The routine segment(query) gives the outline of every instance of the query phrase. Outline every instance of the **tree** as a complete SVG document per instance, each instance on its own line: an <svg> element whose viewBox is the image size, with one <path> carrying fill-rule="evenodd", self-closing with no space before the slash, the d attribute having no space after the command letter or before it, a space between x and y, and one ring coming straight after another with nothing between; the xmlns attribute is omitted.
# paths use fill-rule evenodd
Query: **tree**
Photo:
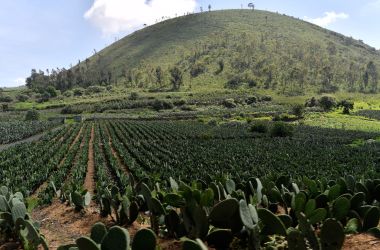
<svg viewBox="0 0 380 250"><path fill-rule="evenodd" d="M210 3L208 7L210 13L211 11L211 9L212 7Z"/></svg>
<svg viewBox="0 0 380 250"><path fill-rule="evenodd" d="M366 72L368 75L368 83L372 84L371 85L371 92L376 92L377 90L378 78L378 74L376 66L373 61L370 61L367 65Z"/></svg>
<svg viewBox="0 0 380 250"><path fill-rule="evenodd" d="M163 78L163 72L161 67L159 66L158 66L155 71L156 82L160 87L162 86Z"/></svg>
<svg viewBox="0 0 380 250"><path fill-rule="evenodd" d="M178 90L182 84L183 82L183 74L181 70L177 67L175 67L170 70L171 77L171 81L173 88L173 90Z"/></svg>
<svg viewBox="0 0 380 250"><path fill-rule="evenodd" d="M253 3L249 3L248 6L250 8L253 10L255 9L255 5Z"/></svg>

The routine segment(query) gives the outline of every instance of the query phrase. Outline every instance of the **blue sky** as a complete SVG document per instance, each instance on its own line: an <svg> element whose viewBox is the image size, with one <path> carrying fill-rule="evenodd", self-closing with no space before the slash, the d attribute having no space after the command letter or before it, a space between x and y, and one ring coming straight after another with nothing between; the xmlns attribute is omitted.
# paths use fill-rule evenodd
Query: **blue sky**
<svg viewBox="0 0 380 250"><path fill-rule="evenodd" d="M214 0L90 0L0 0L0 87L22 85L32 68L40 69L68 67L91 55L94 49L99 50L114 41L115 37L122 37L133 31L142 27L144 23L151 24L161 16L175 16L175 13L181 13L194 10L198 11L201 5L205 10L210 3L213 9L224 9L246 7L250 1ZM333 30L361 40L380 50L380 0L367 0L363 1L351 0L258 0L253 1L258 9L276 11L311 21Z"/></svg>

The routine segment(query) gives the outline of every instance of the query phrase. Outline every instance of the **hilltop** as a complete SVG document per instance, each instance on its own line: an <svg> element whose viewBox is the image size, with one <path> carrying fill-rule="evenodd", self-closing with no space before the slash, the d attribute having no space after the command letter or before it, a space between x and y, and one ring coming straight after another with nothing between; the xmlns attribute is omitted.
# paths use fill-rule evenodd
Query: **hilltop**
<svg viewBox="0 0 380 250"><path fill-rule="evenodd" d="M274 90L280 94L297 95L310 92L329 93L338 91L361 92L377 92L377 69L380 65L380 52L360 41L295 18L266 11L236 10L226 10L188 15L164 21L138 31L118 41L68 70L52 71L50 77L36 72L29 79L28 86L36 88L50 84L63 91L76 87L87 87L93 85L108 85L115 84L151 90L166 90L176 88L183 90L207 88L211 89L248 87ZM172 80L172 74L182 77L182 81L177 86ZM172 68L176 68L174 74Z"/></svg>

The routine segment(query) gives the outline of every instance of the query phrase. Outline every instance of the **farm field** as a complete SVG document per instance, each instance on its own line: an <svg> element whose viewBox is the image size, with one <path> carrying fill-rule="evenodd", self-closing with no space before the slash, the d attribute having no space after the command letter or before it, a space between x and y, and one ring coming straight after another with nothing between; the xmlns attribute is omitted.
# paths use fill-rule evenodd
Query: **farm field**
<svg viewBox="0 0 380 250"><path fill-rule="evenodd" d="M234 242L236 249L250 247L254 244L246 241L255 234L259 237L275 234L282 235L283 239L266 238L261 241L263 245L284 246L292 244L285 230L295 230L294 235L302 231L304 220L308 219L309 227L324 231L329 230L325 223L332 227L343 225L342 232L351 233L364 232L377 226L379 219L376 213L367 215L366 211L376 207L380 185L380 144L375 142L380 134L375 132L354 131L294 125L294 136L273 138L264 133L252 133L247 124L228 123L219 125L202 123L197 121L134 121L119 119L101 119L65 126L51 132L36 142L19 145L0 153L0 177L4 186L23 193L28 209L41 223L41 233L45 235L49 246L54 249L60 245L73 243L78 236L88 234L93 223L101 221L107 225L121 225L128 229L133 237L138 229L151 227L164 249L176 249L182 236L201 239L220 250ZM313 234L314 244L324 244L323 234ZM343 244L344 234L334 239ZM238 233L244 227L248 235ZM256 212L262 222L257 224ZM347 237L347 244L354 239ZM345 204L343 209L337 204ZM312 239L306 237L309 244Z"/></svg>

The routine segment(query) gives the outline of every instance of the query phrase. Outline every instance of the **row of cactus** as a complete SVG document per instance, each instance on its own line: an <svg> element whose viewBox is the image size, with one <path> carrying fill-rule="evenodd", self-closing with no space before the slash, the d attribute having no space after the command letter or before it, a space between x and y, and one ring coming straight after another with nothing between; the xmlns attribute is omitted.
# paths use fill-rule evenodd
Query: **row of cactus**
<svg viewBox="0 0 380 250"><path fill-rule="evenodd" d="M132 241L131 242L130 236L127 230L121 227L117 226L113 226L108 230L103 223L96 223L92 228L90 237L85 236L77 239L75 244L64 245L59 247L58 250L117 250L130 250L128 249L137 250L155 250L157 243L156 236L152 230L148 229L142 229L137 231Z"/></svg>
<svg viewBox="0 0 380 250"><path fill-rule="evenodd" d="M0 241L7 241L10 239L19 239L23 245L23 249L30 250L41 249L40 246L44 249L48 249L47 244L43 236L39 232L39 224L33 221L32 220L27 212L27 208L24 202L23 194L19 192L11 193L7 187L3 186L0 189Z"/></svg>

